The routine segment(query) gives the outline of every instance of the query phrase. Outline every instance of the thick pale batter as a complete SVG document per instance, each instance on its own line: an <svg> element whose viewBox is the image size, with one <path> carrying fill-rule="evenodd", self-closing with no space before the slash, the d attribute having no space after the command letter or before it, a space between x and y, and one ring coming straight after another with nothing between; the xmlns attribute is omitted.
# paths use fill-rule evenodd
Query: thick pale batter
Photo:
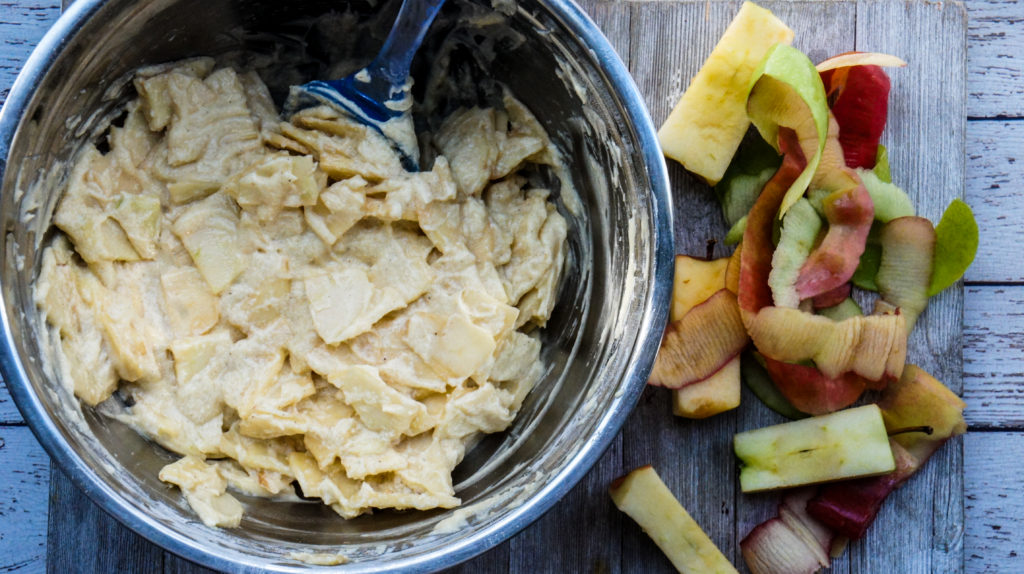
<svg viewBox="0 0 1024 574"><path fill-rule="evenodd" d="M503 109L462 109L451 115L431 138L439 154L430 171L409 173L381 135L323 108L308 110L282 122L260 78L197 59L138 71L135 83L138 93L121 125L111 128L106 154L91 147L80 154L53 222L62 230L45 252L36 291L37 305L59 337L57 356L63 381L89 406L107 400L116 390L129 407L124 421L183 458L161 470L160 478L179 487L206 525L238 526L243 507L227 490L268 497L293 497L295 481L305 497L318 497L346 518L375 508L448 508L458 505L450 474L477 435L505 430L542 372L539 339L527 333L550 317L564 260L566 225L545 190L532 187L515 172L528 164L559 164L559 157L534 116L512 97L505 97Z"/></svg>

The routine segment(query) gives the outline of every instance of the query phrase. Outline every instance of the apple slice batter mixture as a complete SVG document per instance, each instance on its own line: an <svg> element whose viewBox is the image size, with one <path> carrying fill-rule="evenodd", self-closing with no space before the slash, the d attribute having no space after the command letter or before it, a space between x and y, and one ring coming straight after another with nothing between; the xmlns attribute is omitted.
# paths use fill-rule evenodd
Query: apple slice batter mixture
<svg viewBox="0 0 1024 574"><path fill-rule="evenodd" d="M140 70L134 79L139 98L129 104L122 125L111 128L106 154L91 146L80 153L53 221L61 231L46 249L34 296L52 331L60 377L86 405L97 405L115 394L129 407L118 417L182 458L160 471L160 479L179 486L193 509L207 525L238 526L243 506L228 490L264 497L292 497L296 481L305 497L318 497L346 518L375 508L448 508L458 505L450 474L476 436L506 429L542 372L539 338L528 333L544 325L552 312L563 265L567 227L546 190L531 186L518 171L561 162L546 133L525 106L506 95L501 109L460 109L432 137L440 154L429 171L405 172L398 156L380 135L325 108L309 109L283 122L259 77L216 66L212 59L197 59Z"/></svg>

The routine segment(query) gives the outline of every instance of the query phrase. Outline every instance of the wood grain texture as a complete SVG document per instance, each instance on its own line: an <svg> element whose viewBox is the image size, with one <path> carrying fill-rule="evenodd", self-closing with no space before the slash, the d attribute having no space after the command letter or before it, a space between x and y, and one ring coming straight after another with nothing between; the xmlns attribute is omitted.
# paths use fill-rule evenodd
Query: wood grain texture
<svg viewBox="0 0 1024 574"><path fill-rule="evenodd" d="M969 282L1024 282L1024 258L1014 256L1024 244L1024 194L1021 189L1024 178L1024 121L992 120L969 121L967 131L967 168L969 173L966 200L975 212L980 232L980 243L977 257L964 278Z"/></svg>
<svg viewBox="0 0 1024 574"><path fill-rule="evenodd" d="M988 287L969 286L966 291L967 308L964 329L964 373L965 387L964 398L968 405L966 417L972 428L1024 429L1024 364L1021 360L1024 349L1024 286Z"/></svg>
<svg viewBox="0 0 1024 574"><path fill-rule="evenodd" d="M964 507L970 527L966 534L967 555L966 560L967 572L981 574L1024 572L1024 511L1024 499L1021 495L1024 480L1018 467L1010 462L1024 460L1024 433L1014 432L968 433L965 442L965 485L969 493Z"/></svg>
<svg viewBox="0 0 1024 574"><path fill-rule="evenodd" d="M969 62L969 92L968 115L973 118L1024 118L1024 15L1019 0L966 1L970 21L968 54Z"/></svg>
<svg viewBox="0 0 1024 574"><path fill-rule="evenodd" d="M664 465L663 475L672 474L671 487L733 560L739 561L735 543L754 525L775 512L772 496L745 497L734 490L732 475L722 472L732 454L708 437L780 421L765 410L743 410L705 423L676 420L669 412L666 393L649 389L622 436L581 485L542 520L508 542L455 570L461 572L599 571L603 572L670 571L670 565L630 520L616 516L602 489L609 477L652 459ZM1024 282L1024 259L1018 256L1024 212L1020 156L1024 149L1024 122L1001 119L1024 117L1022 59L1024 55L1024 7L1011 0L974 0L966 2L969 18L967 114L973 118L994 118L967 124L967 200L975 209L982 231L982 247L968 281ZM966 572L1012 572L1024 570L1020 561L1024 516L1019 478L1024 472L1024 439L1020 433L970 433L963 442L949 447L884 508L879 523L901 528L922 504L914 492L926 491L942 473L957 471L956 459L963 448L966 493ZM968 286L964 297L964 395L969 404L967 416L973 428L1024 428L1024 369L1020 360L1024 337L1024 286ZM51 548L51 571L66 571L69 564L84 572L145 571L187 573L207 571L159 550L127 531L82 498L66 479L56 475L52 482L54 507L50 525L65 532L51 541L85 536L93 543L76 543L81 556L91 557L99 547L118 549L119 560L71 561L72 552ZM624 56L680 64L666 53L699 29L704 35L721 12L738 8L738 0L723 2L696 2L684 36L661 35L668 44L658 44L639 34L650 31L653 22L639 24L636 14L653 12L649 3L632 4L627 10L618 4L590 2L587 7L614 40L629 31L646 46L616 45ZM57 0L19 0L15 3L0 2L0 100L4 98L18 68L57 14ZM0 572L9 563L26 561L22 571L39 571L42 566L37 544L46 537L45 521L17 523L18 539L9 537L5 514L0 521ZM33 480L47 480L37 463L44 454L24 427L0 427L0 437L18 436L18 449L0 448L0 476L35 472ZM630 68L632 72L666 76L641 86L658 123L685 87L683 71L642 65L639 60ZM694 226L680 241L680 251L702 252L704 238L721 223L716 209L683 208L677 200L677 221ZM834 572L888 572L890 564L857 555L856 547L833 566ZM0 483L0 510L26 503L45 517L45 495L26 499L23 488ZM817 29L799 30L797 45L806 49L805 38L828 41L846 37L850 31L832 21L819 21ZM957 542L957 532L938 532L932 542L941 545L920 558L937 566L951 554L940 541ZM0 386L0 425L22 421L4 387ZM700 188L675 165L670 172L678 194L695 194ZM932 78L908 88L942 95L942 84ZM959 354L944 338L929 360L941 362L943 353ZM955 311L930 314L928 322L958 321ZM620 541L601 540L603 528L624 530ZM933 509L956 508L955 500L935 496ZM587 560L598 547L620 559ZM690 50L710 50L711 40L690 41ZM651 99L655 84L668 87L656 102ZM741 511L730 528L728 515L734 505ZM867 49L865 37L857 27L857 46ZM709 456L720 466L703 473ZM827 4L807 3L801 7L828 10ZM924 32L907 25L908 39ZM908 150L924 159L930 150ZM550 550L565 545L564 556Z"/></svg>
<svg viewBox="0 0 1024 574"><path fill-rule="evenodd" d="M48 573L59 574L72 571L82 573L144 572L161 572L165 553L106 514L90 501L71 482L61 470L54 465L50 478L50 506L52 510L49 514L46 565Z"/></svg>
<svg viewBox="0 0 1024 574"><path fill-rule="evenodd" d="M857 49L895 53L908 61L908 67L893 71L889 121L882 141L889 149L894 181L909 191L918 214L937 222L951 199L964 197L966 116L966 13L957 3L891 2L867 0L858 2ZM852 572L903 572L908 573L957 572L964 569L963 528L963 452L959 439L937 453L914 479L891 496L887 512L880 514L864 543L850 547ZM928 310L920 318L908 343L908 362L916 363L958 393L962 393L962 360L963 290L958 285L931 299ZM942 98L922 88L935 78L943 78Z"/></svg>
<svg viewBox="0 0 1024 574"><path fill-rule="evenodd" d="M23 573L38 572L44 568L47 548L46 528L50 461L27 427L0 427L0 505L0 572L11 573Z"/></svg>
<svg viewBox="0 0 1024 574"><path fill-rule="evenodd" d="M0 102L6 99L9 90L28 55L59 15L59 2L52 0L30 0L14 4L7 2L0 3Z"/></svg>

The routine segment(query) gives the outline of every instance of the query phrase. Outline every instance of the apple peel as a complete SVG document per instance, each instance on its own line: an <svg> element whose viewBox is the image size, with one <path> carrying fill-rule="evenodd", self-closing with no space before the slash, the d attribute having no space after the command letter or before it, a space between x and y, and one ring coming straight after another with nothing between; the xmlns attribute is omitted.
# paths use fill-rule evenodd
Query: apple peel
<svg viewBox="0 0 1024 574"><path fill-rule="evenodd" d="M815 494L815 488L793 490L783 498L778 507L777 516L755 527L740 543L741 552L752 574L810 574L830 565L830 553L837 536L828 526L817 519L808 511L808 502Z"/></svg>
<svg viewBox="0 0 1024 574"><path fill-rule="evenodd" d="M746 324L761 308L773 305L773 296L768 283L773 255L772 230L774 218L790 186L800 175L807 164L794 131L787 128L780 128L778 140L783 154L783 161L778 171L766 185L747 217L747 223L743 236L738 285L738 302Z"/></svg>
<svg viewBox="0 0 1024 574"><path fill-rule="evenodd" d="M736 355L720 369L706 379L682 387L673 391L673 415L694 419L703 419L738 407L741 399L741 360L740 355Z"/></svg>
<svg viewBox="0 0 1024 574"><path fill-rule="evenodd" d="M828 131L829 115L826 93L821 77L807 56L797 49L784 44L777 44L766 56L754 78L747 104L748 116L767 143L783 151L781 144L781 127L791 128L797 134L800 147L807 162L801 173L791 184L784 196L777 214L781 218L796 201L804 194L818 166Z"/></svg>
<svg viewBox="0 0 1024 574"><path fill-rule="evenodd" d="M977 223L969 206L960 199L954 199L945 211L936 229L936 243L932 277L928 295L935 295L951 285L962 276L973 261L978 248L979 236Z"/></svg>
<svg viewBox="0 0 1024 574"><path fill-rule="evenodd" d="M846 373L836 378L828 378L815 367L778 361L765 357L765 367L779 392L799 411L812 415L823 415L848 407L856 401L866 389L866 384L863 378L853 373Z"/></svg>
<svg viewBox="0 0 1024 574"><path fill-rule="evenodd" d="M890 443L897 468L890 474L841 482L824 485L818 493L808 501L806 508L809 514L837 534L854 540L862 538L877 515L886 497L900 486L918 470L922 463L891 438Z"/></svg>
<svg viewBox="0 0 1024 574"><path fill-rule="evenodd" d="M879 142L887 120L888 98L891 87L890 79L879 65L863 65L836 67L819 73L824 84L831 110L839 125L839 142L842 148L846 165L852 168L874 168Z"/></svg>
<svg viewBox="0 0 1024 574"><path fill-rule="evenodd" d="M811 254L801 269L795 285L796 291L801 299L811 298L832 290L849 281L858 267L874 217L874 207L869 194L857 177L857 186L850 189L835 191L824 199L823 207L829 228L823 241Z"/></svg>
<svg viewBox="0 0 1024 574"><path fill-rule="evenodd" d="M896 56L883 53L852 51L834 56L816 65L816 69L821 73L838 68L869 65L884 67L905 67L907 62Z"/></svg>
<svg viewBox="0 0 1024 574"><path fill-rule="evenodd" d="M723 288L702 303L692 308L683 318L668 325L649 380L649 384L676 389L705 379L715 373L742 351L749 340L741 318L734 294Z"/></svg>
<svg viewBox="0 0 1024 574"><path fill-rule="evenodd" d="M927 307L929 297L928 292L931 279L936 242L936 233L930 221L924 218L915 216L895 218L883 227L880 238L882 247L880 264L875 280L883 300L900 308L905 318L906 330L908 336L921 312Z"/></svg>
<svg viewBox="0 0 1024 574"><path fill-rule="evenodd" d="M963 415L966 403L938 380L916 365L908 363L899 380L892 383L882 394L878 402L886 426L890 431L912 427L927 426L932 428L932 434L916 433L900 433L892 438L922 463L950 438L965 432L967 428Z"/></svg>
<svg viewBox="0 0 1024 574"><path fill-rule="evenodd" d="M905 320L901 314L877 315L853 317L837 322L826 317L814 315L795 309L766 306L750 318L746 328L754 344L762 355L777 361L794 363L811 359L826 377L833 380L850 371L871 381L895 379L903 370L906 354Z"/></svg>

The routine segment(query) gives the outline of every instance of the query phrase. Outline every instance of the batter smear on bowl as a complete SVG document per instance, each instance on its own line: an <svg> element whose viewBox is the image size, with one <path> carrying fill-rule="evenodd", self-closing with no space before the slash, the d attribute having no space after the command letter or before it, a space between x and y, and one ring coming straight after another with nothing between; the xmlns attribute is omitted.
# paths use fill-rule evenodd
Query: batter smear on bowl
<svg viewBox="0 0 1024 574"><path fill-rule="evenodd" d="M45 253L34 296L51 329L60 377L86 405L95 406L116 395L128 406L117 417L183 458L161 469L160 480L177 485L205 524L237 527L244 508L230 492L294 499L296 482L304 496L318 498L346 518L377 508L450 508L458 505L450 474L478 435L505 430L543 371L536 328L544 326L552 311L565 258L567 226L547 191L520 174L545 164L564 171L559 154L530 110L506 93L500 108L459 108L432 134L423 134L439 153L429 171L407 172L387 139L325 107L305 110L282 122L260 77L201 58L139 70L134 81L138 95L100 149L90 146L80 152L53 221L59 229Z"/></svg>

